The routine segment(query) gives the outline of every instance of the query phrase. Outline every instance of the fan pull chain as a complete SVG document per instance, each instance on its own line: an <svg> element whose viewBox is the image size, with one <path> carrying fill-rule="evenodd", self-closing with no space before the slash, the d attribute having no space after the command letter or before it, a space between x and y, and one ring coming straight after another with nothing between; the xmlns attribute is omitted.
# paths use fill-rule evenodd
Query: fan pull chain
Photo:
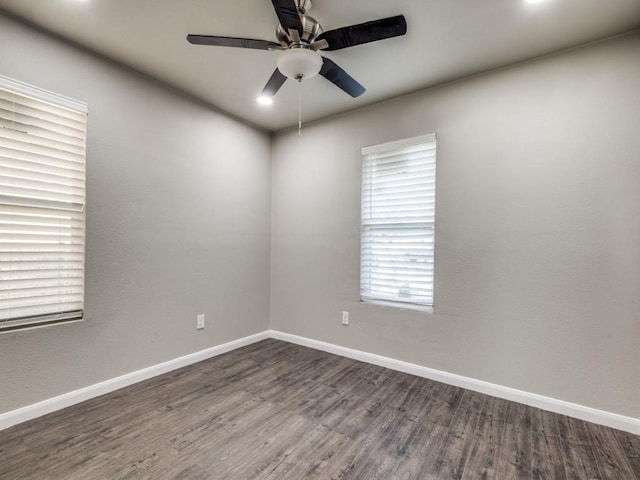
<svg viewBox="0 0 640 480"><path fill-rule="evenodd" d="M302 79L298 80L299 88L298 86L299 98L299 108L298 131L298 136L301 136L302 122L302 84L301 80Z"/></svg>

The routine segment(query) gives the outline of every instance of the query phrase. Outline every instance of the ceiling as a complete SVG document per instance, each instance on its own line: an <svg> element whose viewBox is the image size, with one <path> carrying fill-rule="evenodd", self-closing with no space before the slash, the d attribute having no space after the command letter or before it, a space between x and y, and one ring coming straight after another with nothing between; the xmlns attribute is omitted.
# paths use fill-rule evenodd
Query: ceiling
<svg viewBox="0 0 640 480"><path fill-rule="evenodd" d="M331 58L368 89L363 96L353 99L319 76L298 84L289 80L276 95L274 104L268 107L259 105L255 100L275 68L277 52L191 45L185 39L186 33L245 37L274 40L277 20L269 0L0 0L0 8L33 24L71 40L201 99L227 113L270 131L274 131L297 125L299 93L302 97L303 120L310 121L445 82L632 30L640 27L640 0L549 0L536 4L513 0L314 0L310 15L319 20L325 30L399 14L406 15L408 29L406 36L322 54Z"/></svg>

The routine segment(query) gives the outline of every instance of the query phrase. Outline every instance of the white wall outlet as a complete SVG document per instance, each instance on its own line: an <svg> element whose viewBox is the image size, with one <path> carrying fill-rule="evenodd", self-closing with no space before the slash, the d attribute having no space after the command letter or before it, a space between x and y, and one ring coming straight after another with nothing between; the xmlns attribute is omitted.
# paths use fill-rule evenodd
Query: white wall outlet
<svg viewBox="0 0 640 480"><path fill-rule="evenodd" d="M342 314L342 325L344 326L348 326L349 324L349 315L350 315L348 311L343 311Z"/></svg>
<svg viewBox="0 0 640 480"><path fill-rule="evenodd" d="M203 330L205 327L205 315L203 314L198 314L197 317L197 322L196 326L197 330Z"/></svg>

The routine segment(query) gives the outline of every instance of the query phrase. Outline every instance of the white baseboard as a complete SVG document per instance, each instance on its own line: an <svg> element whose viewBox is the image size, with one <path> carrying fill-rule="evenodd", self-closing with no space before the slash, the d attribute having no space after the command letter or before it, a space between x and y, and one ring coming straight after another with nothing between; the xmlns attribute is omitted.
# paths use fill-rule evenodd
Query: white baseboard
<svg viewBox="0 0 640 480"><path fill-rule="evenodd" d="M253 343L269 338L269 333L265 331L200 351L114 378L70 392L30 405L15 410L0 414L0 431L15 425L56 411L139 382L222 354Z"/></svg>
<svg viewBox="0 0 640 480"><path fill-rule="evenodd" d="M374 354L320 341L272 330L268 332L271 338L277 339L383 367L482 393L583 420L640 435L640 419L616 414L601 410L507 387L402 361Z"/></svg>
<svg viewBox="0 0 640 480"><path fill-rule="evenodd" d="M262 332L127 374L5 413L0 414L0 431L23 422L42 416L133 384L216 356L268 338L272 338L312 348L345 357L471 390L595 423L640 435L640 419L625 416L523 391L398 360L325 342L272 330Z"/></svg>

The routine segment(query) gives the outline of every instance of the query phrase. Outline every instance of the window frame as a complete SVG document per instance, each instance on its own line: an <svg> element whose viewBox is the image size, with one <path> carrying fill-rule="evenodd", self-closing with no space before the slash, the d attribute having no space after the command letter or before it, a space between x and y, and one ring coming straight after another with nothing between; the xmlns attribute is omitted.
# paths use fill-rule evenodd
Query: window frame
<svg viewBox="0 0 640 480"><path fill-rule="evenodd" d="M360 254L360 303L405 309L433 313L434 309L435 265L435 216L437 153L437 137L436 133L429 134L361 148L362 169L361 184ZM413 151L419 151L423 146L425 151L433 149L432 160L425 160L425 166L431 162L433 166L433 172L429 177L434 184L433 191L426 195L432 203L432 220L409 222L394 221L390 222L378 222L377 226L400 226L399 231L403 229L410 229L409 224L417 226L419 230L432 239L429 253L423 257L431 266L431 271L425 277L427 282L431 287L430 299L426 301L416 301L415 296L404 300L397 297L392 299L384 297L371 291L372 275L370 263L366 267L370 271L365 275L365 249L373 245L374 240L365 245L365 236L375 229L376 225L375 220L371 220L373 199L371 190L366 190L373 179L367 179L368 171L368 162L391 155L409 155ZM365 208L369 208L369 218L367 218ZM370 195L368 199L364 198L366 194ZM370 253L366 260L370 262ZM390 271L394 268L385 268Z"/></svg>
<svg viewBox="0 0 640 480"><path fill-rule="evenodd" d="M28 283L30 289L45 288L43 284L55 284L46 288L58 288L52 296L57 297L56 302L49 304L59 306L66 302L60 298L70 295L80 300L73 302L75 307L79 302L79 308L63 312L53 307L48 309L41 303L37 303L37 296L15 297L8 293L5 300L10 302L14 299L25 299L25 306L8 306L5 311L17 315L0 319L0 334L10 332L81 321L84 317L86 285L86 158L88 108L87 104L2 75L0 75L0 89L12 95L26 98L20 104L16 103L5 108L5 113L16 115L16 105L32 105L24 108L31 109L29 113L40 110L54 112L70 111L64 114L82 118L81 126L78 130L81 136L67 137L55 141L60 142L67 138L73 138L78 142L74 148L82 153L74 153L82 158L79 164L79 178L72 181L81 185L71 187L63 166L52 176L67 180L56 183L38 168L31 173L18 169L19 175L15 174L13 162L29 162L29 148L18 155L20 149L11 145L12 142L26 141L36 131L33 145L44 145L37 143L39 139L46 142L58 135L67 135L59 131L69 130L60 123L54 123L51 119L43 120L42 113L30 117L24 110L20 113L21 122L28 122L31 118L33 123L22 123L26 126L25 130L13 130L14 134L8 134L4 146L8 162L4 165L5 177L9 183L2 192L2 207L7 218L18 218L11 221L7 219L5 224L8 231L3 238L7 244L5 255L9 256L10 260L2 260L10 264L14 260L14 252L26 252L20 254L38 256L41 251L52 253L40 254L40 258L26 260L36 264L46 261L50 261L48 256L54 255L54 261L58 262L57 272L63 272L62 263L72 261L64 258L67 254L53 252L62 252L59 246L65 244L60 228L74 228L73 238L81 238L81 243L73 245L73 262L80 263L80 268L74 268L81 273L73 277L75 281L71 284L69 275L48 276L46 282L41 275L25 276L23 281ZM49 250L48 247L37 249L30 247L26 250L14 250L11 236L18 234L10 231L24 228L20 226L24 224L30 233L33 229L35 235L43 235L42 230L47 231L53 228L58 228L58 241L51 243L53 250ZM39 195L31 196L25 188L19 187L26 192L17 196L11 191L23 182L34 182L43 181L48 182L47 195L43 197ZM17 308L34 309L41 305L43 313L38 313L20 315L11 310ZM53 156L41 152L36 155L43 159L44 171L52 171L51 163L47 163L45 159L54 160ZM69 203L68 192L80 190L80 200ZM9 273L9 278L14 278L10 273L17 271L11 267L2 271ZM18 140L19 136L15 136L16 131L26 140ZM54 129L47 129L44 125L55 125ZM11 132L12 126L4 127L0 125L1 129L8 128ZM0 288L0 293L11 291ZM5 116L5 122L14 121ZM50 188L61 193L51 193ZM75 293L67 293L74 287ZM32 211L25 214L25 208ZM46 222L42 223L41 218L46 218ZM51 212L57 213L51 218ZM14 245L25 245L23 242ZM59 220L64 217L69 220ZM75 251L77 245L80 251ZM67 285L76 285L68 288ZM65 152L72 150L61 150ZM40 137L44 133L45 137ZM65 278L69 278L65 283Z"/></svg>

